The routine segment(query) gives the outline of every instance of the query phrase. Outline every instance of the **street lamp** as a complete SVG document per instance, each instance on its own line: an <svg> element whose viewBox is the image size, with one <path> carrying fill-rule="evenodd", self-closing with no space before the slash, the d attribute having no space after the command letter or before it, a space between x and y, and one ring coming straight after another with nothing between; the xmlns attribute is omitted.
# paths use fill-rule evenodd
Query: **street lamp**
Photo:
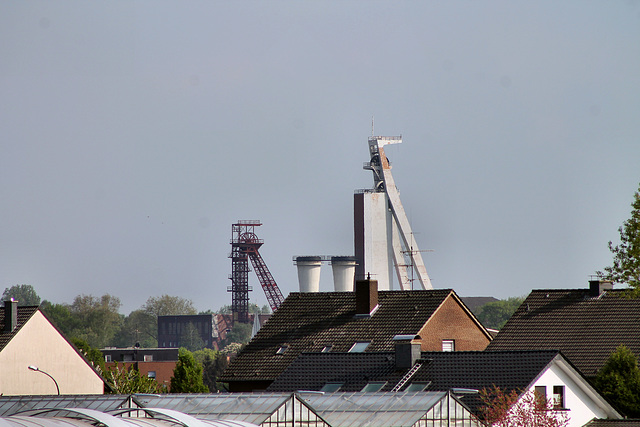
<svg viewBox="0 0 640 427"><path fill-rule="evenodd" d="M57 390L57 394L60 395L60 392L58 384L54 377L52 376L48 373L40 369L36 366L32 365L30 365L29 364L28 369L33 371L40 372L46 375L53 380Z"/></svg>

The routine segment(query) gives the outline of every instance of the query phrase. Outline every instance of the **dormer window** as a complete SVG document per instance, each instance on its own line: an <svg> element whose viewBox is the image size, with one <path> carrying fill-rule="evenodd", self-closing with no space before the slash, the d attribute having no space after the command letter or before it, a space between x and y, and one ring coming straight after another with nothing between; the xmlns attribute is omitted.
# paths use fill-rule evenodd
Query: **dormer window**
<svg viewBox="0 0 640 427"><path fill-rule="evenodd" d="M289 345L285 344L281 346L280 347L277 351L276 354L281 355L279 354L284 354L287 350Z"/></svg>
<svg viewBox="0 0 640 427"><path fill-rule="evenodd" d="M358 342L354 343L354 344L349 351L350 352L355 353L364 352L369 345L370 341L366 341L361 342Z"/></svg>

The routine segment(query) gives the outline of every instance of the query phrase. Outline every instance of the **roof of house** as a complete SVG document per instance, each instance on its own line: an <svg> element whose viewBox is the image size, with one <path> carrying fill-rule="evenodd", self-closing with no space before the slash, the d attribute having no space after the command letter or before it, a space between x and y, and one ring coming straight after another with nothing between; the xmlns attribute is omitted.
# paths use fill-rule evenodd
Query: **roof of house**
<svg viewBox="0 0 640 427"><path fill-rule="evenodd" d="M399 390L404 390L411 383L429 383L425 391L446 391L457 388L481 390L495 386L507 391L514 390L521 391L527 388L560 353L556 351L516 351L494 352L472 351L468 352L422 352L418 361L421 365L408 382ZM278 392L290 392L298 390L319 391L326 383L344 383L338 391L345 392L361 391L370 381L387 382L380 391L391 391L406 374L410 368L396 369L394 352L381 352L379 353L303 353L268 387L267 391ZM462 400L475 412L481 404L481 400L477 396L465 396Z"/></svg>
<svg viewBox="0 0 640 427"><path fill-rule="evenodd" d="M589 289L573 289L569 290L533 290L488 346L487 351L559 349L586 377L594 376L615 349L622 344L630 348L632 352L640 357L640 299L627 298L622 290L609 290L593 297Z"/></svg>
<svg viewBox="0 0 640 427"><path fill-rule="evenodd" d="M0 350L1 352L4 348L19 331L24 324L38 311L39 307L37 306L24 306L17 308L17 326L13 331L9 332L4 332L5 318L5 309L3 306L0 311Z"/></svg>
<svg viewBox="0 0 640 427"><path fill-rule="evenodd" d="M440 290L408 291L379 291L378 296L378 309L370 316L356 316L355 292L291 293L258 333L233 361L222 376L221 381L256 380L274 380L304 351L319 352L329 345L332 352L346 352L358 341L370 341L367 352L390 351L394 349L393 336L401 334L417 334L446 298L456 293L449 289ZM287 346L280 354L276 354L282 346Z"/></svg>

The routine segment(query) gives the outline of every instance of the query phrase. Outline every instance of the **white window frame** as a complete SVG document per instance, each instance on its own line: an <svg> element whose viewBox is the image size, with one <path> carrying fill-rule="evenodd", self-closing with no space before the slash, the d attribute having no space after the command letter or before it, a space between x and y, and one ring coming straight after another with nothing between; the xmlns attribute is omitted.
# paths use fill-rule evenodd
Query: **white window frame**
<svg viewBox="0 0 640 427"><path fill-rule="evenodd" d="M445 339L443 340L442 341L442 351L445 352L451 352L455 351L455 340Z"/></svg>

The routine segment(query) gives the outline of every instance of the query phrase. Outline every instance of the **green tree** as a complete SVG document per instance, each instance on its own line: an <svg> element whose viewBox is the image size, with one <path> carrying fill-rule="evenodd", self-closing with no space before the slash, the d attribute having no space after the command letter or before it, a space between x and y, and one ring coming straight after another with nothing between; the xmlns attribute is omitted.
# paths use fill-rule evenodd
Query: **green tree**
<svg viewBox="0 0 640 427"><path fill-rule="evenodd" d="M36 292L32 285L21 284L23 285L15 285L5 289L2 295L2 302L4 305L4 301L8 300L12 298L18 302L18 306L37 306L41 304L41 299Z"/></svg>
<svg viewBox="0 0 640 427"><path fill-rule="evenodd" d="M129 315L124 318L123 326L115 338L115 345L119 347L130 347L139 342L140 347L147 348L157 347L157 319L152 315L140 309L132 311Z"/></svg>
<svg viewBox="0 0 640 427"><path fill-rule="evenodd" d="M55 304L45 300L41 305L42 310L48 318L67 338L72 338L72 332L81 327L79 319L72 314L68 304Z"/></svg>
<svg viewBox="0 0 640 427"><path fill-rule="evenodd" d="M155 381L155 379L144 376L132 365L128 367L120 366L115 362L114 367L106 371L104 376L111 388L111 392L117 394L152 393L159 393L167 391Z"/></svg>
<svg viewBox="0 0 640 427"><path fill-rule="evenodd" d="M175 296L163 295L159 297L150 297L147 301L141 308L142 310L156 318L162 315L193 315L198 313L193 304L194 303L190 300Z"/></svg>
<svg viewBox="0 0 640 427"><path fill-rule="evenodd" d="M614 246L611 241L607 244L613 255L613 265L604 268L604 272L598 272L599 276L611 281L621 283L627 284L631 291L631 295L636 297L640 296L640 189L634 193L634 199L632 205L631 217L619 228L620 238L620 244Z"/></svg>
<svg viewBox="0 0 640 427"><path fill-rule="evenodd" d="M71 341L72 343L85 357L96 369L99 373L103 373L105 370L105 362L104 357L102 353L99 349L92 347L85 341L81 339L77 338L72 338Z"/></svg>
<svg viewBox="0 0 640 427"><path fill-rule="evenodd" d="M70 332L70 338L80 338L86 341L92 347L102 348L112 344L116 334L121 330L123 323L123 316L118 312L121 305L119 298L106 294L100 297L96 297L91 295L79 295L75 297L74 301L69 308L71 313L77 320L78 326Z"/></svg>
<svg viewBox="0 0 640 427"><path fill-rule="evenodd" d="M205 345L196 326L192 323L188 323L185 327L182 333L179 338L179 345L185 348L190 351L195 351L203 349Z"/></svg>
<svg viewBox="0 0 640 427"><path fill-rule="evenodd" d="M236 322L233 326L231 331L226 334L226 338L223 341L223 346L226 346L232 343L236 343L245 344L250 340L251 336L252 328L253 328L252 324L247 324Z"/></svg>
<svg viewBox="0 0 640 427"><path fill-rule="evenodd" d="M208 388L203 384L203 371L202 367L195 359L192 353L184 348L180 348L178 361L174 370L173 375L170 381L170 393L204 393L208 392Z"/></svg>
<svg viewBox="0 0 640 427"><path fill-rule="evenodd" d="M484 305L478 310L477 318L485 327L499 330L507 321L521 304L525 299L522 297L511 297L507 299L491 302Z"/></svg>
<svg viewBox="0 0 640 427"><path fill-rule="evenodd" d="M640 417L640 369L635 355L626 346L621 345L612 353L607 361L598 373L594 381L595 386L603 396L611 401L615 407L619 409L622 413L630 417Z"/></svg>
<svg viewBox="0 0 640 427"><path fill-rule="evenodd" d="M195 360L203 366L203 382L208 388L210 392L224 391L225 390L222 384L217 381L228 364L227 355L215 350L204 348L193 353Z"/></svg>

